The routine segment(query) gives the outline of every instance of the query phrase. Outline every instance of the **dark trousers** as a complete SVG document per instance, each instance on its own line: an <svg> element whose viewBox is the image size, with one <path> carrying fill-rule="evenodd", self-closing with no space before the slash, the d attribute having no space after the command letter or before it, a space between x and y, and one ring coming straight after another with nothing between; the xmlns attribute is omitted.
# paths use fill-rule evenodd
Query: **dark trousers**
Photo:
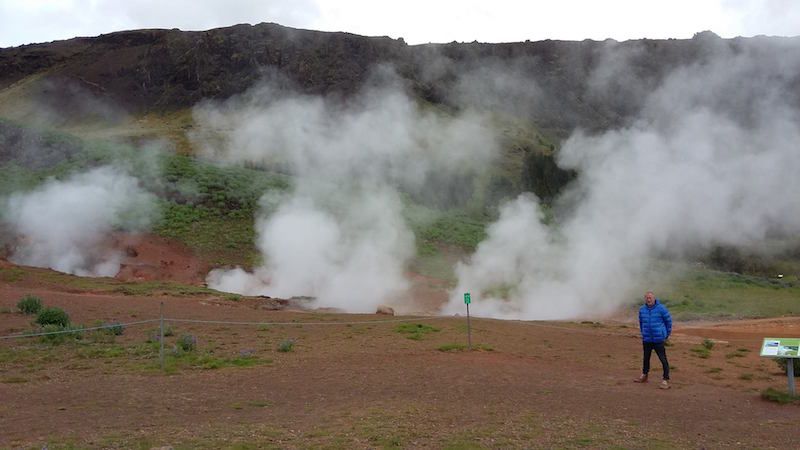
<svg viewBox="0 0 800 450"><path fill-rule="evenodd" d="M663 380L669 380L669 365L666 354L665 346L663 342L659 343L655 343L643 342L643 367L642 374L648 374L650 367L650 360L652 352L654 349L663 367Z"/></svg>

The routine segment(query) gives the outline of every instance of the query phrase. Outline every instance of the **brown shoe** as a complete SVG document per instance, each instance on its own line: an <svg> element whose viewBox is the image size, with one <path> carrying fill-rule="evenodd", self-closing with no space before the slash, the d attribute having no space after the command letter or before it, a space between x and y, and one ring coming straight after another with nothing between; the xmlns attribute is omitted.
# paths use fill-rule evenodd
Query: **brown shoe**
<svg viewBox="0 0 800 450"><path fill-rule="evenodd" d="M648 375L646 374L641 374L640 376L633 380L634 382L639 383L646 383L648 380Z"/></svg>
<svg viewBox="0 0 800 450"><path fill-rule="evenodd" d="M659 384L659 388L662 389L670 389L671 387L671 386L668 381L669 380L661 380L663 381Z"/></svg>

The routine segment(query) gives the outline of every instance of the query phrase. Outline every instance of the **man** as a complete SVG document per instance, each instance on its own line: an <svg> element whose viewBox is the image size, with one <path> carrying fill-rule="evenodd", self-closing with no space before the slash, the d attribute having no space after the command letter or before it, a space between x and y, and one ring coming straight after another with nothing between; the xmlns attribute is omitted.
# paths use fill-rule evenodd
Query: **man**
<svg viewBox="0 0 800 450"><path fill-rule="evenodd" d="M643 367L642 374L633 381L640 383L648 382L648 374L650 367L650 357L654 349L663 367L663 379L658 388L669 389L669 365L666 354L665 343L672 331L672 321L670 313L664 305L659 302L652 291L648 291L644 296L645 304L639 309L639 323L643 346Z"/></svg>

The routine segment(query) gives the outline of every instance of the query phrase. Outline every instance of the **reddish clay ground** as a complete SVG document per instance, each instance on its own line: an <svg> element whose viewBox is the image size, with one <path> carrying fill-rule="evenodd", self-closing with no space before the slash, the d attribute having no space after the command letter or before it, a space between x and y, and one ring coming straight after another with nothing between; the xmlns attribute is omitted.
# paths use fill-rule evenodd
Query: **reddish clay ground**
<svg viewBox="0 0 800 450"><path fill-rule="evenodd" d="M194 256L190 250L182 245L154 235L124 235L120 234L113 239L113 246L125 254L121 269L116 278L127 281L157 280L170 281L189 284L201 284L209 270L209 265Z"/></svg>
<svg viewBox="0 0 800 450"><path fill-rule="evenodd" d="M171 445L177 448L640 448L796 448L800 404L781 405L760 399L760 392L768 387L786 390L786 379L773 362L757 356L762 336L798 336L799 318L719 323L678 323L668 353L673 369L673 389L664 392L653 382L641 386L630 382L640 371L640 343L634 322L525 322L475 319L472 342L483 345L480 351L440 352L440 346L465 342L464 318L443 318L414 322L438 328L415 341L396 331L397 323L343 324L339 323L399 319L385 316L262 310L263 300L249 298L238 301L210 295L180 296L142 296L98 293L15 275L12 266L4 262L0 290L0 336L32 329L31 317L15 312L15 304L25 293L39 295L47 305L65 308L75 323L128 322L157 318L162 301L166 317L224 321L295 322L284 326L170 323L175 335L165 339L168 354L180 334L197 336L198 350L206 358L176 363L167 374L159 371L156 354L145 342L156 330L155 322L131 327L112 342L85 340L53 346L34 339L0 340L0 448L18 448L132 448ZM257 362L251 367L212 367L210 359L236 359L244 354ZM718 340L705 360L692 352L704 338ZM278 352L277 347L288 338L297 342L291 352ZM653 356L653 378L658 381L659 364ZM434 295L433 282L420 292ZM302 325L311 322L331 325Z"/></svg>
<svg viewBox="0 0 800 450"><path fill-rule="evenodd" d="M343 448L481 446L490 448L567 446L650 448L794 447L800 406L783 406L761 400L758 392L767 387L785 388L785 381L772 362L757 357L761 333L755 322L696 327L679 324L669 355L674 366L672 390L660 392L655 383L640 386L629 381L639 372L639 341L634 328L627 324L584 324L475 320L473 340L492 347L493 351L445 352L437 350L442 344L464 342L463 319L447 318L428 322L441 330L414 341L395 331L396 324L265 327L249 326L172 324L177 334L193 333L201 350L234 357L242 351L271 362L244 368L229 367L210 370L183 368L168 376L157 372L155 359L129 355L108 357L86 351L112 344L64 344L54 347L31 340L1 342L0 395L0 446L13 447L68 444L83 447L134 447L158 445L217 448L247 442L255 446ZM0 308L12 308L18 298L29 291L70 312L75 322L132 321L158 317L159 303L164 301L166 316L212 320L329 322L386 319L378 316L355 316L259 310L256 299L234 302L213 298L169 298L65 293L6 283L0 289ZM6 335L30 328L29 317L9 312L0 315L0 334ZM141 344L156 324L131 327L115 344L125 349ZM789 335L800 322L787 319L760 323L770 334ZM708 359L696 358L690 350L700 342L700 336L725 340L717 343ZM298 342L291 353L276 352L277 345L289 337Z"/></svg>

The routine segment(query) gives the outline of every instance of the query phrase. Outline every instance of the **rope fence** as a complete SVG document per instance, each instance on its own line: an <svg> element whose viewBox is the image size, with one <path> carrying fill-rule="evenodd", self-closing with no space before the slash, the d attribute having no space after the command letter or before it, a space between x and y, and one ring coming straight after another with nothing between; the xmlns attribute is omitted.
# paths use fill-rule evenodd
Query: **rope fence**
<svg viewBox="0 0 800 450"><path fill-rule="evenodd" d="M47 332L31 333L25 333L13 335L0 336L0 340L24 338L73 333L79 333L98 330L132 326L142 324L159 322L160 319L150 319L146 320L126 323L115 323L91 327L81 327L72 329Z"/></svg>
<svg viewBox="0 0 800 450"><path fill-rule="evenodd" d="M137 325L160 322L223 325L270 326L329 326L338 325L342 326L353 325L363 325L393 323L428 321L452 318L449 316L433 316L431 317L425 317L394 319L338 322L301 322L297 321L289 322L265 322L243 321L202 320L194 319L182 319L165 317L125 323L114 323L91 327L81 327L72 329L47 332L29 333L24 333L12 335L0 336L0 340L16 339L74 333L82 333L87 331L91 331L116 328L120 327L124 328Z"/></svg>

